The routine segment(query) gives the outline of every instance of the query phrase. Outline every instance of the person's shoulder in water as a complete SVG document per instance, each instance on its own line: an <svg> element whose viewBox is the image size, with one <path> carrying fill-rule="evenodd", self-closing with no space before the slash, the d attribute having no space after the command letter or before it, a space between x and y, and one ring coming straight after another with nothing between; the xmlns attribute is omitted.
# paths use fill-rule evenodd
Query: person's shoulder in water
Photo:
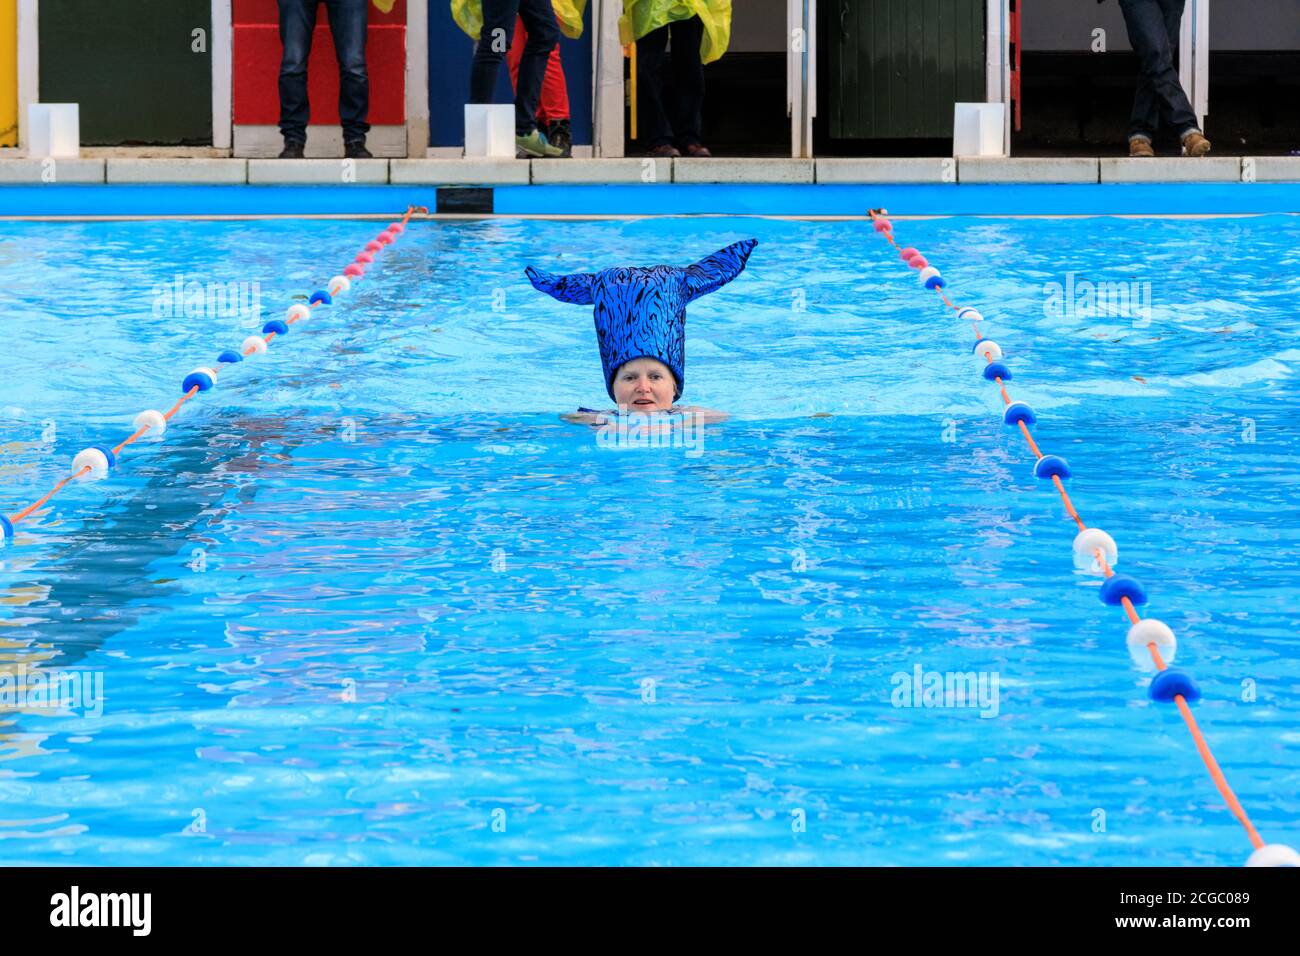
<svg viewBox="0 0 1300 956"><path fill-rule="evenodd" d="M651 413L645 417L652 422L655 416L661 417L666 425L676 417L705 424L722 422L728 420L729 413L697 406L675 406L665 412ZM580 407L574 412L561 414L561 419L567 422L595 426L601 426L617 420L620 416L620 409L601 410ZM628 410L627 415L636 416L646 414Z"/></svg>

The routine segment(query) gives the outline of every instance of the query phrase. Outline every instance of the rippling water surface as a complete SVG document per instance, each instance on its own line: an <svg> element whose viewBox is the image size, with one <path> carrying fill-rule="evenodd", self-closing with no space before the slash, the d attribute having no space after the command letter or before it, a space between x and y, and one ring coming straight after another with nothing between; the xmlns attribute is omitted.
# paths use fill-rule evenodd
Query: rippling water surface
<svg viewBox="0 0 1300 956"><path fill-rule="evenodd" d="M356 290L184 407L162 443L132 445L110 480L67 488L0 553L0 661L29 683L56 670L103 683L98 707L0 709L0 863L162 864L1240 864L1251 847L1212 785L1175 710L1147 701L1147 676L1129 661L1124 614L1097 600L1098 579L1072 567L1070 522L969 355L972 336L864 225L717 218L620 222L415 223ZM1263 217L1198 221L952 219L898 223L898 235L943 268L956 301L979 306L1015 374L1010 390L1039 411L1038 441L1073 465L1070 493L1085 519L1119 540L1121 570L1141 578L1206 696L1195 712L1239 796L1267 841L1300 843L1300 516L1297 512L1300 219ZM0 508L11 514L48 490L79 448L125 438L139 409L170 407L184 375L253 331L232 315L168 315L158 287L186 281L253 281L269 315L338 272L375 227L347 222L10 224L0 243L0 319L7 343L0 375ZM607 448L557 413L605 401L589 311L534 293L521 272L527 262L555 271L692 260L749 234L761 239L745 274L689 310L687 400L734 413L698 448ZM997 699L985 708L894 707L895 676L919 669L996 677ZM1052 308L1048 284L1134 282L1150 313L1114 316Z"/></svg>

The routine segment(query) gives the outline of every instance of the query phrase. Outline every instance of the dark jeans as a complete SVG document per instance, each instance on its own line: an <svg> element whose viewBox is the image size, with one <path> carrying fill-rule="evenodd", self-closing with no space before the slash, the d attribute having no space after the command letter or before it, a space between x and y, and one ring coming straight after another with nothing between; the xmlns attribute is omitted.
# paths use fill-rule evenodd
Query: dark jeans
<svg viewBox="0 0 1300 956"><path fill-rule="evenodd" d="M701 114L704 96L704 76L700 56L700 46L703 34L703 23L697 16L684 20L678 20L645 35L637 43L644 130L639 130L639 137L651 149L659 146L676 144L679 148L700 144ZM671 30L673 83L676 102L671 123L664 100L663 81L664 63Z"/></svg>
<svg viewBox="0 0 1300 956"><path fill-rule="evenodd" d="M278 0L280 38L284 49L279 77L280 115L280 130L285 142L305 143L310 113L307 82L307 65L319 2L325 4L340 71L339 113L345 143L364 142L370 127L367 122L368 104L368 81L365 52L369 0Z"/></svg>
<svg viewBox="0 0 1300 956"><path fill-rule="evenodd" d="M1153 138L1161 119L1181 137L1188 131L1199 130L1195 114L1181 85L1174 63L1185 0L1120 0L1130 42L1139 59L1141 72L1138 82L1129 127L1129 136Z"/></svg>
<svg viewBox="0 0 1300 956"><path fill-rule="evenodd" d="M549 55L559 42L561 35L550 0L482 0L483 24L472 62L470 82L470 104L489 104L493 102L499 67L504 61L514 33L516 16L523 20L527 38L520 62L515 97L516 135L526 136L536 129L536 115Z"/></svg>

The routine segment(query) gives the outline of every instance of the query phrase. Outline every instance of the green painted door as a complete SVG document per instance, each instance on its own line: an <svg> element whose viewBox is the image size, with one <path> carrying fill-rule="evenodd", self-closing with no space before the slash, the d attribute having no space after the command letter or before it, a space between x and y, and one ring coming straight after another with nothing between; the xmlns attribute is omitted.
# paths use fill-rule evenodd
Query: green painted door
<svg viewBox="0 0 1300 956"><path fill-rule="evenodd" d="M44 103L80 103L80 130L83 145L159 144L182 145L212 144L211 0L171 0L143 3L138 0L42 0L39 9L39 98Z"/></svg>
<svg viewBox="0 0 1300 956"><path fill-rule="evenodd" d="M985 98L985 0L826 0L830 18L819 44L829 57L830 83L830 136L844 139L951 138L955 102L983 102Z"/></svg>

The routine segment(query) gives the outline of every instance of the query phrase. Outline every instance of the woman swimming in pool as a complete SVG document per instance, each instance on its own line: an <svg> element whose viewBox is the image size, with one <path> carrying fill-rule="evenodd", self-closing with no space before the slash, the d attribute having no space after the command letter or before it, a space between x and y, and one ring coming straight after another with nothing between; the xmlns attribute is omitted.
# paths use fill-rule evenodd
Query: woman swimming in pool
<svg viewBox="0 0 1300 956"><path fill-rule="evenodd" d="M618 410L606 412L579 407L577 414L563 416L570 421L602 425L610 415L692 415L703 421L722 421L727 414L694 406L676 406L684 388L685 308L691 301L717 289L734 279L743 270L757 239L750 239L732 244L690 266L618 267L596 273L548 274L529 266L526 272L534 287L565 303L594 304L594 320L607 391Z"/></svg>

